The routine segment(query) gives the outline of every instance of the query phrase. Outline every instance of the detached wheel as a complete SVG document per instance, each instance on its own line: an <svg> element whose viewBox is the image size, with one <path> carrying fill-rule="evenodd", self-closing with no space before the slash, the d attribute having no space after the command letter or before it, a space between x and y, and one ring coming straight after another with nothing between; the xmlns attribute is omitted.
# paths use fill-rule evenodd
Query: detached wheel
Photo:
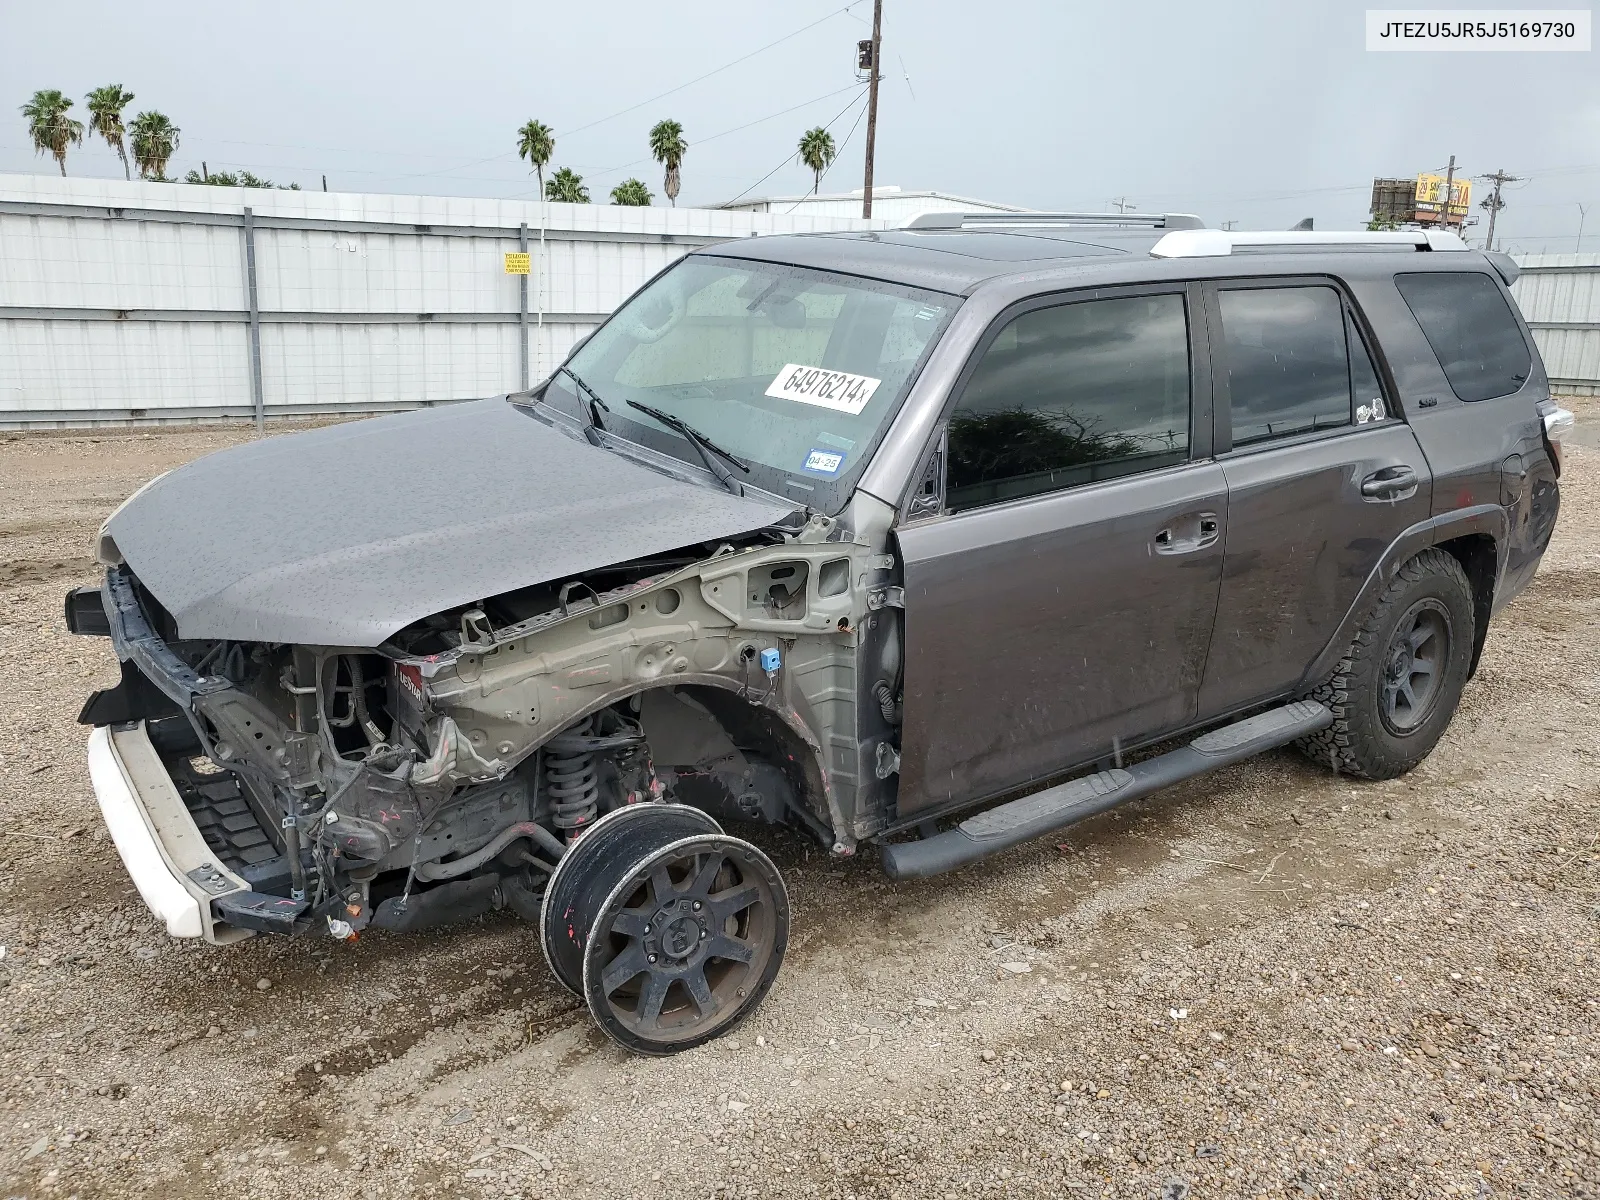
<svg viewBox="0 0 1600 1200"><path fill-rule="evenodd" d="M688 837L650 850L631 864L600 905L588 934L583 963L583 994L593 1017L609 1037L636 1053L669 1055L697 1046L733 1028L762 1002L779 969L786 949L790 914L785 887L772 861L752 844L720 833Z"/></svg>
<svg viewBox="0 0 1600 1200"><path fill-rule="evenodd" d="M1309 696L1331 708L1335 724L1296 743L1303 753L1337 772L1370 779L1390 779L1408 771L1430 753L1450 723L1466 682L1475 635L1474 603L1470 584L1458 560L1442 550L1427 549L1406 563L1388 585L1329 679Z"/></svg>
<svg viewBox="0 0 1600 1200"><path fill-rule="evenodd" d="M697 834L720 834L721 826L705 812L685 805L658 803L626 805L601 817L567 848L547 884L540 922L541 942L545 957L559 983L574 995L583 996L583 963L588 933L599 905L645 851Z"/></svg>

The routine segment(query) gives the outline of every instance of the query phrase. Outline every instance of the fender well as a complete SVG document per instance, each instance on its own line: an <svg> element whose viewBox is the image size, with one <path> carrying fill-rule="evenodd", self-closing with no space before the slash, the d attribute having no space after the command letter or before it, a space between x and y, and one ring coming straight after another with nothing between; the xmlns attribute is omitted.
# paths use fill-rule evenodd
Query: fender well
<svg viewBox="0 0 1600 1200"><path fill-rule="evenodd" d="M1301 689L1309 690L1330 675L1353 637L1356 628L1401 566L1422 550L1435 546L1445 549L1461 562L1474 589L1475 638L1473 665L1474 670L1486 635L1493 598L1507 544L1507 513L1499 505L1484 504L1444 512L1408 527L1393 540L1362 586L1334 634L1301 678Z"/></svg>
<svg viewBox="0 0 1600 1200"><path fill-rule="evenodd" d="M1448 539L1437 543L1438 547L1449 553L1460 562L1472 587L1474 600L1475 635L1469 675L1475 674L1486 638L1492 610L1498 569L1498 553L1495 539L1487 533L1477 532Z"/></svg>

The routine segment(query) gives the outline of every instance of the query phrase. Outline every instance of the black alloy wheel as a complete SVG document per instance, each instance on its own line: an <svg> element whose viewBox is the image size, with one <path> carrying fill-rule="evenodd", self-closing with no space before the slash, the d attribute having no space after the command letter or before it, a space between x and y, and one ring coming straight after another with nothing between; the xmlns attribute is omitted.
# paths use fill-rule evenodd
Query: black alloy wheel
<svg viewBox="0 0 1600 1200"><path fill-rule="evenodd" d="M602 816L573 841L557 864L547 886L540 921L541 944L556 981L575 995L583 996L583 960L594 911L620 879L627 876L633 864L648 851L695 834L721 833L721 826L705 812L685 805L655 802L626 805Z"/></svg>
<svg viewBox="0 0 1600 1200"><path fill-rule="evenodd" d="M1441 692L1445 667L1449 660L1453 633L1449 610L1436 597L1425 597L1411 606L1398 622L1383 661L1383 674L1381 686L1383 723L1392 734L1402 737L1412 733L1428 719Z"/></svg>
<svg viewBox="0 0 1600 1200"><path fill-rule="evenodd" d="M783 882L771 859L750 843L721 834L696 834L655 848L633 863L599 907L589 931L583 963L583 994L595 1019L607 1036L635 1052L654 1055L677 1053L727 1032L759 1005L775 979L786 949L791 912Z"/></svg>

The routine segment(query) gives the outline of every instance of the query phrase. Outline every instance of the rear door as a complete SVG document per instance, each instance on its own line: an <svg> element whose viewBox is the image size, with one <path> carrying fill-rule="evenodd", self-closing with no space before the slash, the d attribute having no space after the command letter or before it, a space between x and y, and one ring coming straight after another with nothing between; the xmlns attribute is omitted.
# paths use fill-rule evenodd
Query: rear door
<svg viewBox="0 0 1600 1200"><path fill-rule="evenodd" d="M1397 534L1429 515L1431 484L1427 462L1378 370L1370 342L1344 289L1329 278L1219 283L1206 289L1214 358L1215 435L1228 493L1229 526L1216 623L1199 703L1201 717L1220 716L1291 690L1335 632L1366 579Z"/></svg>
<svg viewBox="0 0 1600 1200"><path fill-rule="evenodd" d="M1209 413L1190 398L1206 395L1202 322L1189 320L1193 298L1181 285L1065 302L1058 296L1001 316L980 348L948 416L945 502L941 515L903 525L897 532L904 567L906 660L899 816L995 795L1115 751L1118 745L1192 721L1220 577L1226 514L1223 472L1203 459L1209 448Z"/></svg>

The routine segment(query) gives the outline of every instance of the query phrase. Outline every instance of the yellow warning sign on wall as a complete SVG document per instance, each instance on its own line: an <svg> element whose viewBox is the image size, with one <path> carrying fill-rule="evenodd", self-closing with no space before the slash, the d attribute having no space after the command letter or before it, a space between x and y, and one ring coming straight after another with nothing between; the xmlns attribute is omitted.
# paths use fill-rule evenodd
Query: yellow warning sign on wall
<svg viewBox="0 0 1600 1200"><path fill-rule="evenodd" d="M512 275L529 275L531 271L531 255L527 252L505 252L504 257L504 273Z"/></svg>

